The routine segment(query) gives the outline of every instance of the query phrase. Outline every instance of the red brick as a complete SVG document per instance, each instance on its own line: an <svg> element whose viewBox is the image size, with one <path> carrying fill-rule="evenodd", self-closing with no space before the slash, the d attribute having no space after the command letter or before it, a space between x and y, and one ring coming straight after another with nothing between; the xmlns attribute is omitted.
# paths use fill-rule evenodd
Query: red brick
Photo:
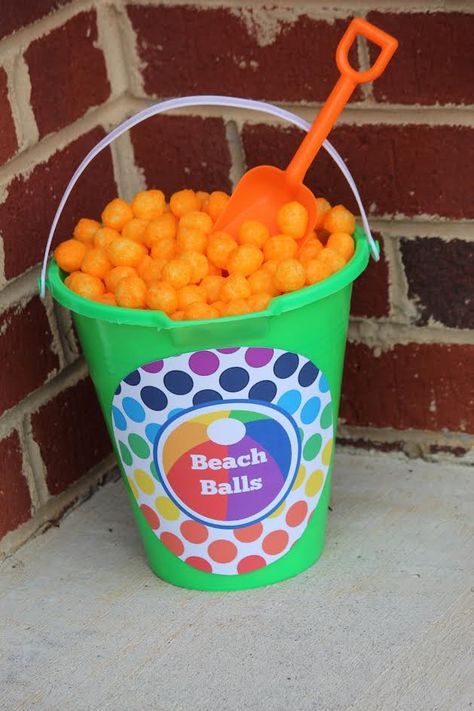
<svg viewBox="0 0 474 711"><path fill-rule="evenodd" d="M27 482L23 473L22 454L18 433L14 432L7 437L0 441L0 459L2 463L2 473L0 479L0 540L7 533L14 530L31 517L31 500Z"/></svg>
<svg viewBox="0 0 474 711"><path fill-rule="evenodd" d="M471 198L471 187L474 182L474 162L465 158L474 153L474 131L471 127L416 125L342 125L333 130L330 140L345 159L356 181L367 209L374 215L401 213L407 216L426 214L439 215L458 219L474 217L474 202ZM248 167L267 162L284 168L302 137L302 132L297 129L276 127L263 124L246 124L242 135ZM332 203L342 202L354 210L355 205L343 176L322 150L308 176L308 185L319 194L325 195Z"/></svg>
<svg viewBox="0 0 474 711"><path fill-rule="evenodd" d="M0 67L0 166L8 160L16 151L18 146L16 132L13 120L10 103L8 98L7 77L5 70Z"/></svg>
<svg viewBox="0 0 474 711"><path fill-rule="evenodd" d="M379 79L374 82L374 95L377 100L403 104L418 104L427 105L452 103L457 104L474 104L474 70L472 60L474 53L474 14L456 12L446 13L441 12L409 13L391 13L371 12L368 16L369 20L395 36L399 41L399 47L389 67ZM370 45L371 60L375 60L378 50L374 45Z"/></svg>
<svg viewBox="0 0 474 711"><path fill-rule="evenodd" d="M0 207L0 230L4 240L5 262L5 272L7 279L14 277L38 263L42 257L45 243L55 210L70 177L87 152L105 135L102 129L95 129L72 143L66 148L57 152L45 163L37 165L28 176L15 177L7 187L7 196L5 201ZM72 195L57 230L57 242L69 237L75 223L81 216L98 217L107 201L116 195L117 189L114 181L113 170L110 153L107 148L84 173Z"/></svg>
<svg viewBox="0 0 474 711"><path fill-rule="evenodd" d="M474 329L474 243L457 239L446 241L436 238L401 239L400 247L408 285L408 295L415 303L418 312L417 325L426 325L432 318L448 327Z"/></svg>
<svg viewBox="0 0 474 711"><path fill-rule="evenodd" d="M87 379L66 390L47 403L31 417L33 437L40 449L42 459L46 468L46 481L51 494L56 495L60 493L102 461L111 452L111 446L92 383Z"/></svg>
<svg viewBox="0 0 474 711"><path fill-rule="evenodd" d="M266 38L258 28L257 22L267 13L267 24L274 24L276 12L274 8L200 8L190 5L128 6L128 13L137 34L139 55L144 65L143 74L146 93L158 96L216 93L272 100L303 102L325 100L338 76L334 59L336 47L347 25L346 20L336 20L332 23L312 19L303 14L299 16L289 3L288 18L281 22L273 37ZM350 61L357 67L357 58L355 48ZM250 32L243 18L244 14L253 28Z"/></svg>
<svg viewBox="0 0 474 711"><path fill-rule="evenodd" d="M368 346L348 342L341 405L341 416L348 425L387 427L398 429L410 428L436 431L444 429L456 432L474 433L474 345L416 344L398 345L376 357Z"/></svg>
<svg viewBox="0 0 474 711"><path fill-rule="evenodd" d="M158 187L164 190L167 194L185 187L206 190L231 190L229 175L231 160L225 134L225 125L221 119L213 118L160 116L149 120L132 130L131 135L135 153L136 163L143 169L149 187Z"/></svg>
<svg viewBox="0 0 474 711"><path fill-rule="evenodd" d="M366 269L354 283L353 288L351 304L351 315L359 317L385 317L389 315L390 308L389 297L388 263L384 254L381 234L373 233L374 239L378 240L381 250L381 256L379 262L375 262L371 258Z"/></svg>
<svg viewBox="0 0 474 711"><path fill-rule="evenodd" d="M4 0L1 10L2 14L0 26L0 38L8 35L30 24L46 15L51 13L70 2L70 0L33 0Z"/></svg>
<svg viewBox="0 0 474 711"><path fill-rule="evenodd" d="M80 117L91 107L96 106L106 101L110 94L110 90L103 53L96 47L97 37L96 12L79 13L63 25L32 42L26 51L24 56L29 68L31 83L31 101L40 136L56 131L71 123Z"/></svg>
<svg viewBox="0 0 474 711"><path fill-rule="evenodd" d="M57 354L52 351L52 334L43 303L35 297L24 306L18 305L3 312L0 316L0 414L17 404L31 392L42 385L59 367L59 360Z"/></svg>

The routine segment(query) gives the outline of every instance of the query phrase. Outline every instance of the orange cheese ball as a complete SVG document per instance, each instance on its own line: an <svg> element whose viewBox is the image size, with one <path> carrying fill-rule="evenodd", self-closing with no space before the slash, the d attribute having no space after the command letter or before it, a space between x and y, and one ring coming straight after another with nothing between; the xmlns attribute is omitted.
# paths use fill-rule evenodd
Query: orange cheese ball
<svg viewBox="0 0 474 711"><path fill-rule="evenodd" d="M223 270L213 264L212 262L208 261L208 275L211 276L221 276Z"/></svg>
<svg viewBox="0 0 474 711"><path fill-rule="evenodd" d="M326 246L339 254L347 261L353 256L355 247L354 246L354 241L351 235L347 233L332 233L327 242Z"/></svg>
<svg viewBox="0 0 474 711"><path fill-rule="evenodd" d="M202 320L218 318L220 314L218 310L211 305L201 302L194 302L187 307L184 312L184 318L188 320Z"/></svg>
<svg viewBox="0 0 474 711"><path fill-rule="evenodd" d="M54 251L54 257L59 267L66 272L72 272L80 270L82 263L87 251L86 245L76 239L70 239L62 242Z"/></svg>
<svg viewBox="0 0 474 711"><path fill-rule="evenodd" d="M121 231L125 224L134 217L132 209L128 203L122 199L118 198L115 198L107 204L101 215L102 221L104 226L109 227L118 231Z"/></svg>
<svg viewBox="0 0 474 711"><path fill-rule="evenodd" d="M180 225L178 228L177 238L176 242L178 251L187 251L191 250L203 253L206 251L207 241L207 237L205 233L195 228Z"/></svg>
<svg viewBox="0 0 474 711"><path fill-rule="evenodd" d="M247 300L242 298L238 298L240 299L235 299L228 302L227 303L223 311L223 316L231 316L244 315L250 312L249 304Z"/></svg>
<svg viewBox="0 0 474 711"><path fill-rule="evenodd" d="M176 217L180 218L185 214L192 211L198 211L200 207L200 201L193 190L185 189L184 190L178 191L173 194L170 199L170 207L171 211Z"/></svg>
<svg viewBox="0 0 474 711"><path fill-rule="evenodd" d="M191 268L191 273L190 284L198 284L208 273L208 260L205 255L193 250L189 250L181 253L180 258L184 261L188 263Z"/></svg>
<svg viewBox="0 0 474 711"><path fill-rule="evenodd" d="M239 299L247 299L251 294L251 288L249 283L243 275L235 274L227 277L221 287L219 294L219 301L228 302Z"/></svg>
<svg viewBox="0 0 474 711"><path fill-rule="evenodd" d="M144 237L145 231L150 221L144 219L138 218L134 218L125 224L122 230L122 237L133 240L139 242L144 243Z"/></svg>
<svg viewBox="0 0 474 711"><path fill-rule="evenodd" d="M145 255L137 267L137 273L148 285L152 282L161 279L164 266L167 262L163 259L153 259L150 255Z"/></svg>
<svg viewBox="0 0 474 711"><path fill-rule="evenodd" d="M209 215L214 223L218 219L225 209L230 198L231 197L224 192L220 191L213 191L210 195L206 205L206 210Z"/></svg>
<svg viewBox="0 0 474 711"><path fill-rule="evenodd" d="M163 259L167 260L171 259L175 256L176 252L176 241L174 238L167 236L168 237L163 237L153 242L151 248L151 256L155 259Z"/></svg>
<svg viewBox="0 0 474 711"><path fill-rule="evenodd" d="M190 228L195 229L208 235L212 230L213 226L212 220L208 214L199 210L194 210L184 214L179 221L179 228Z"/></svg>
<svg viewBox="0 0 474 711"><path fill-rule="evenodd" d="M88 218L81 218L78 222L74 229L73 234L74 238L78 241L91 244L93 242L94 236L97 231L101 226L99 222Z"/></svg>
<svg viewBox="0 0 474 711"><path fill-rule="evenodd" d="M217 267L222 269L226 269L228 260L231 253L237 246L237 244L230 234L222 231L217 231L209 234L206 253L211 263Z"/></svg>
<svg viewBox="0 0 474 711"><path fill-rule="evenodd" d="M323 224L324 229L331 233L347 233L352 235L355 229L355 219L351 212L342 205L336 205L329 211L325 217Z"/></svg>
<svg viewBox="0 0 474 711"><path fill-rule="evenodd" d="M257 294L253 294L247 301L249 308L250 312L265 310L269 305L272 299L271 294L259 293Z"/></svg>
<svg viewBox="0 0 474 711"><path fill-rule="evenodd" d="M248 277L248 282L250 286L252 295L265 293L263 294L275 295L277 291L274 284L274 280L270 272L262 268L261 268Z"/></svg>
<svg viewBox="0 0 474 711"><path fill-rule="evenodd" d="M106 252L109 259L113 266L126 266L137 267L145 255L146 251L145 247L138 242L120 237L120 238L113 240L106 248Z"/></svg>
<svg viewBox="0 0 474 711"><path fill-rule="evenodd" d="M227 305L225 302L218 300L214 301L211 305L218 311L219 315L223 315Z"/></svg>
<svg viewBox="0 0 474 711"><path fill-rule="evenodd" d="M238 237L240 244L251 244L261 249L270 235L268 228L262 223L256 220L246 220L239 227Z"/></svg>
<svg viewBox="0 0 474 711"><path fill-rule="evenodd" d="M300 203L296 201L292 201L281 206L277 213L276 219L279 230L284 234L290 235L296 239L300 239L306 234L308 222L308 213L305 207Z"/></svg>
<svg viewBox="0 0 474 711"><path fill-rule="evenodd" d="M112 268L112 265L108 257L105 249L101 248L93 248L87 252L82 262L81 270L85 273L95 276L103 280L105 276Z"/></svg>
<svg viewBox="0 0 474 711"><path fill-rule="evenodd" d="M225 281L224 277L217 275L209 275L204 277L200 285L205 289L207 297L208 302L211 303L219 299L220 290Z"/></svg>
<svg viewBox="0 0 474 711"><path fill-rule="evenodd" d="M307 240L305 240L298 251L297 257L300 262L304 264L310 260L316 258L323 248L322 243L316 238L310 238Z"/></svg>
<svg viewBox="0 0 474 711"><path fill-rule="evenodd" d="M275 260L280 261L284 259L290 259L295 257L298 248L295 239L289 235L285 234L280 234L270 237L264 244L263 250L266 261Z"/></svg>
<svg viewBox="0 0 474 711"><path fill-rule="evenodd" d="M240 274L244 276L248 276L258 269L262 265L264 258L263 252L257 247L251 244L246 244L239 246L232 251L229 256L227 266L227 271L231 274Z"/></svg>
<svg viewBox="0 0 474 711"><path fill-rule="evenodd" d="M135 309L142 309L146 307L147 286L143 279L137 276L129 276L120 280L115 290L115 296L118 306Z"/></svg>
<svg viewBox="0 0 474 711"><path fill-rule="evenodd" d="M176 235L178 222L176 217L170 212L162 214L158 219L150 221L144 232L143 241L148 248L151 248L154 242L163 238L170 239L174 239Z"/></svg>
<svg viewBox="0 0 474 711"><path fill-rule="evenodd" d="M306 277L306 284L311 285L321 281L325 279L330 276L332 272L329 266L323 262L318 259L313 259L308 262L305 267Z"/></svg>
<svg viewBox="0 0 474 711"><path fill-rule="evenodd" d="M150 309L162 311L169 316L177 310L178 303L177 292L171 285L163 281L155 282L149 286L146 298L146 303Z"/></svg>
<svg viewBox="0 0 474 711"><path fill-rule="evenodd" d="M274 276L275 285L281 292L286 293L298 290L305 285L305 278L306 278L304 266L297 259L288 259L286 260L282 260L278 266Z"/></svg>
<svg viewBox="0 0 474 711"><path fill-rule="evenodd" d="M114 293L116 288L118 284L123 278L131 276L137 276L137 272L133 267L123 266L119 266L113 268L105 275L104 280L106 286L109 292Z"/></svg>
<svg viewBox="0 0 474 711"><path fill-rule="evenodd" d="M330 211L331 207L330 203L324 198L320 197L316 199L316 221L314 227L315 230L320 229L323 225L326 215Z"/></svg>
<svg viewBox="0 0 474 711"><path fill-rule="evenodd" d="M106 305L113 306L117 306L117 303L114 294L109 292L106 292L95 300Z"/></svg>
<svg viewBox="0 0 474 711"><path fill-rule="evenodd" d="M100 248L105 248L115 239L120 238L120 233L116 230L106 227L102 227L96 231L93 241L94 246Z"/></svg>
<svg viewBox="0 0 474 711"><path fill-rule="evenodd" d="M274 275L278 266L280 260L276 259L270 259L272 260L265 261L263 265L262 264L262 269L263 269L271 275Z"/></svg>
<svg viewBox="0 0 474 711"><path fill-rule="evenodd" d="M210 195L210 193L205 191L196 191L196 196L200 202L200 208L198 209L202 210L204 205L206 204L209 199Z"/></svg>
<svg viewBox="0 0 474 711"><path fill-rule="evenodd" d="M183 321L184 319L185 312L183 310L179 310L177 311L176 311L170 315L170 318L175 321Z"/></svg>
<svg viewBox="0 0 474 711"><path fill-rule="evenodd" d="M187 285L177 291L177 308L180 310L184 310L191 304L197 302L207 302L207 297L205 289L201 286L193 285Z"/></svg>
<svg viewBox="0 0 474 711"><path fill-rule="evenodd" d="M154 220L158 218L162 215L165 205L165 198L164 193L160 190L147 190L138 193L134 198L131 204L131 208L135 217L144 220Z"/></svg>
<svg viewBox="0 0 474 711"><path fill-rule="evenodd" d="M346 261L341 255L332 249L325 247L318 256L319 261L324 263L330 268L332 273L336 272L340 269L345 265Z"/></svg>
<svg viewBox="0 0 474 711"><path fill-rule="evenodd" d="M189 284L192 277L192 265L183 259L173 259L166 263L163 268L162 275L163 280L170 284L173 288L178 289Z"/></svg>
<svg viewBox="0 0 474 711"><path fill-rule="evenodd" d="M71 274L65 279L65 283L72 291L85 298L92 300L96 300L106 291L103 282L97 277L77 271Z"/></svg>

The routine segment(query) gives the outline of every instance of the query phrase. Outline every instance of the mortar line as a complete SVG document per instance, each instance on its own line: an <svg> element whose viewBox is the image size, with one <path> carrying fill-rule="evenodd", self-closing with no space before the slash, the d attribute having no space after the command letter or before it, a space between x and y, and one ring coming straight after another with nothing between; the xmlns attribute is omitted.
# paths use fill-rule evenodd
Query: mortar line
<svg viewBox="0 0 474 711"><path fill-rule="evenodd" d="M103 52L106 69L111 88L111 96L116 97L127 92L129 83L126 63L121 40L121 34L118 25L117 10L112 4L108 3L98 3L96 8L97 12L97 21L98 43Z"/></svg>
<svg viewBox="0 0 474 711"><path fill-rule="evenodd" d="M372 319L360 317L351 317L348 333L348 340L354 343L364 344L379 354L391 350L396 346L412 344L419 345L474 346L474 331L467 329L457 329L441 325L439 327L431 325L425 326L416 326L400 322L391 321L387 319Z"/></svg>
<svg viewBox="0 0 474 711"><path fill-rule="evenodd" d="M38 444L35 442L32 431L31 418L28 414L22 420L21 427L25 456L27 460L31 475L32 485L34 487L35 493L37 499L36 510L39 510L49 498L45 477L46 469Z"/></svg>
<svg viewBox="0 0 474 711"><path fill-rule="evenodd" d="M114 6L116 11L116 17L118 33L120 38L128 79L128 85L132 94L145 94L144 85L144 79L141 71L145 65L140 59L137 46L138 39L128 15L126 7L127 3L123 0L115 0Z"/></svg>

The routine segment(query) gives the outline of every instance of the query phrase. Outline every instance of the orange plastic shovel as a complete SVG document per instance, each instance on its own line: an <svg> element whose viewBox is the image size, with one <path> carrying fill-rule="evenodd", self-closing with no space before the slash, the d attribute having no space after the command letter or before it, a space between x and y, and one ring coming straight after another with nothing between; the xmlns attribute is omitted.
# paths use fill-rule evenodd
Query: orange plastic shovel
<svg viewBox="0 0 474 711"><path fill-rule="evenodd" d="M308 231L314 227L316 219L316 203L314 195L302 182L306 173L324 141L357 85L374 80L382 74L398 46L397 40L360 17L351 21L337 48L336 62L341 75L309 131L286 169L282 170L273 166L258 166L247 172L240 180L226 208L215 224L215 230L223 230L237 236L238 229L243 220L254 219L263 222L274 234L278 231L276 223L276 212L286 202L297 200L305 206L308 212ZM350 66L348 55L350 49L358 33L380 46L381 51L373 66L365 71L357 71Z"/></svg>

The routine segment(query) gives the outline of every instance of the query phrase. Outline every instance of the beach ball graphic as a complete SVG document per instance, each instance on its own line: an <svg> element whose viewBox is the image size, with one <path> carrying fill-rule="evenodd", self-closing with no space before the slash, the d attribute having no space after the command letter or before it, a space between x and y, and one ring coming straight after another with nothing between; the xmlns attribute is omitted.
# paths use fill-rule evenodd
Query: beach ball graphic
<svg viewBox="0 0 474 711"><path fill-rule="evenodd" d="M300 442L295 424L284 412L275 407L253 402L227 402L220 404L212 404L178 416L165 427L156 442L155 453L156 470L169 496L180 509L196 520L216 527L229 528L247 525L263 518L277 508L292 486L298 469L300 457Z"/></svg>

